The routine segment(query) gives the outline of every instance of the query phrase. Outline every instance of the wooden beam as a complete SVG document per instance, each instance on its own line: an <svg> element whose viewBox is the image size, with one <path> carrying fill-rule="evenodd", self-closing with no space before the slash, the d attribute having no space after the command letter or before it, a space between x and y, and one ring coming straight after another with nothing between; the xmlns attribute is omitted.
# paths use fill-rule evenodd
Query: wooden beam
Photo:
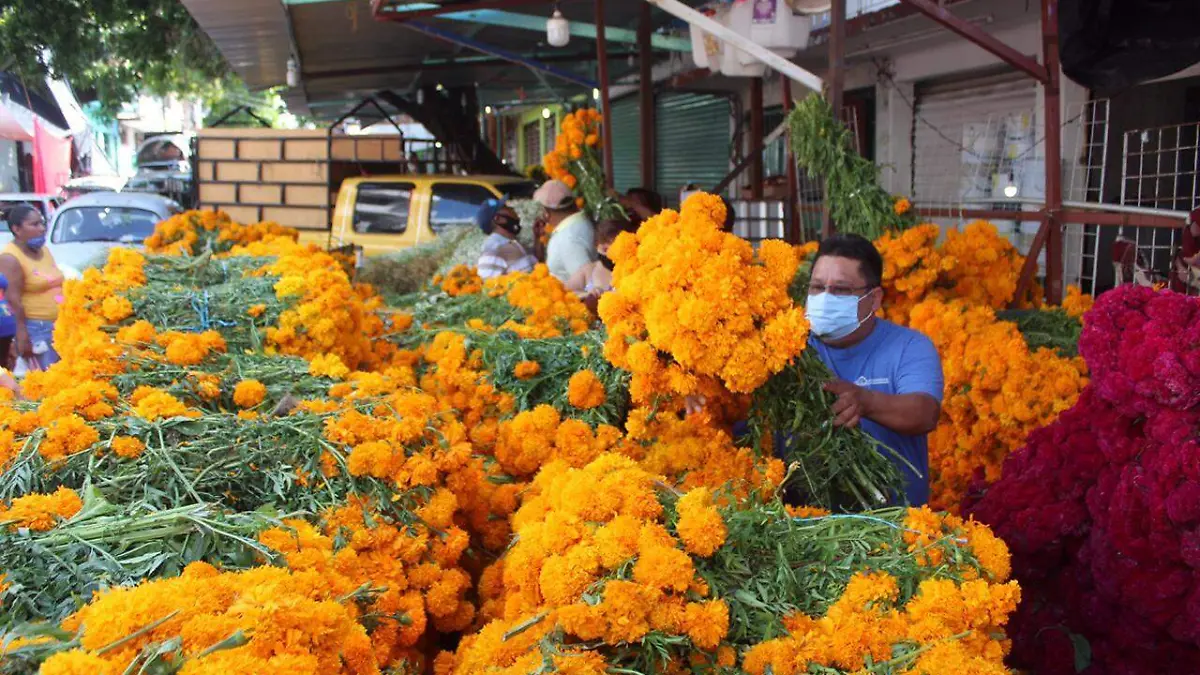
<svg viewBox="0 0 1200 675"><path fill-rule="evenodd" d="M1028 74L1041 83L1046 83L1049 77L1047 68L1032 58L1020 52L989 34L976 25L968 22L953 14L945 7L931 0L900 0L906 4L957 34L992 54L1003 61ZM1057 21L1057 11L1054 17Z"/></svg>
<svg viewBox="0 0 1200 675"><path fill-rule="evenodd" d="M787 163L786 171L787 177L787 202L784 207L785 224L787 228L787 240L794 244L799 244L803 238L799 212L797 209L799 200L798 189L798 174L796 160L788 142ZM793 107L793 100L791 90L791 81L785 76L782 80L782 104L785 118L784 122L785 126L790 113Z"/></svg>
<svg viewBox="0 0 1200 675"><path fill-rule="evenodd" d="M642 3L640 9L638 32L639 86L641 178L642 187L654 189L656 182L656 103L653 78L653 53L651 47L651 35L653 31L651 7L648 3Z"/></svg>
<svg viewBox="0 0 1200 675"><path fill-rule="evenodd" d="M604 13L605 0L594 0L596 31L596 47L598 63L598 87L600 91L600 100L604 117L602 143L603 162L606 185L611 188L614 180L613 145L611 106L607 52L606 29Z"/></svg>

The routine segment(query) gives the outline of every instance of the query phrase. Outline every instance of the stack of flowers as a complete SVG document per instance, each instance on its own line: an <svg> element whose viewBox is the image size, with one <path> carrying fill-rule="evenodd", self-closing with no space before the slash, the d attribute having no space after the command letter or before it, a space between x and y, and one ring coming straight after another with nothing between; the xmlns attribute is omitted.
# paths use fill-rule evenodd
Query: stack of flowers
<svg viewBox="0 0 1200 675"><path fill-rule="evenodd" d="M932 338L941 358L945 385L941 422L929 439L931 482L931 504L938 508L956 509L973 484L997 480L1004 459L1023 445L1030 432L1054 421L1062 412L1073 406L1087 380L1082 359L1063 357L1048 348L1031 349L1015 323L998 320L991 308L962 301L944 302L930 298L912 308L908 325Z"/></svg>
<svg viewBox="0 0 1200 675"><path fill-rule="evenodd" d="M635 403L650 404L660 397L718 393L722 388L737 394L749 394L790 363L805 349L808 327L801 308L794 305L786 291L799 263L791 247L780 241L765 241L757 251L746 241L721 231L726 208L718 196L698 192L684 203L680 212L666 210L645 222L636 234L624 233L617 238L608 254L615 261L614 291L602 296L598 309L609 333L604 352L612 363L632 373L631 392Z"/></svg>
<svg viewBox="0 0 1200 675"><path fill-rule="evenodd" d="M1200 478L1195 471L1200 429L1200 303L1193 297L1124 285L1100 297L1086 317L1080 349L1093 379L1076 404L1054 423L1039 430L1004 465L1002 475L970 511L995 529L1013 548L1014 570L1030 600L1017 614L1014 664L1051 674L1076 672L1089 661L1094 672L1158 673L1200 660L1200 607L1200 580L1196 573L1196 543L1200 534Z"/></svg>
<svg viewBox="0 0 1200 675"><path fill-rule="evenodd" d="M594 109L583 108L565 116L561 123L561 132L556 136L555 148L544 156L543 165L549 178L561 181L573 190L577 196L577 204L587 212L596 221L621 214L620 206L608 195L601 154L601 129L603 118L600 112Z"/></svg>
<svg viewBox="0 0 1200 675"><path fill-rule="evenodd" d="M727 506L727 496L701 487L677 494L627 458L604 454L581 469L557 462L546 465L531 486L532 493L513 519L518 541L481 579L482 615L491 621L437 661L436 671L447 673L562 671L575 673L660 672L670 664L755 673L852 672L868 667L935 674L963 672L1005 673L1000 661L1008 646L1002 630L1020 595L1015 583L1007 582L1008 553L986 528L922 510L881 512L857 521L854 516L789 517L779 506L750 500Z"/></svg>

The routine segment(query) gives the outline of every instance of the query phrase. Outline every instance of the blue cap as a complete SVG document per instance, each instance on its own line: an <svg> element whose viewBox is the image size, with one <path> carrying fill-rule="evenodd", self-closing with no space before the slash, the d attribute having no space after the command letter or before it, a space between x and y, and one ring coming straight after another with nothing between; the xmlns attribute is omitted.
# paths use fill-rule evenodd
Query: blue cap
<svg viewBox="0 0 1200 675"><path fill-rule="evenodd" d="M476 214L475 221L476 225L485 233L490 234L493 230L493 226L492 222L497 212L505 206L505 201L501 199L491 198L483 202Z"/></svg>

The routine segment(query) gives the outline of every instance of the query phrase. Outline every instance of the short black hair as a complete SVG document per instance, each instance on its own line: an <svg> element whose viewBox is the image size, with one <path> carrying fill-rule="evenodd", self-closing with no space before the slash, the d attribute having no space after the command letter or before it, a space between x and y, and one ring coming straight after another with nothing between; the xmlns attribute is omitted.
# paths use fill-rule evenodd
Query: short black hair
<svg viewBox="0 0 1200 675"><path fill-rule="evenodd" d="M732 233L736 223L736 215L733 203L728 199L722 195L721 199L726 209L726 214L725 219L722 225L722 231L726 233Z"/></svg>
<svg viewBox="0 0 1200 675"><path fill-rule="evenodd" d="M841 257L855 260L859 262L861 271L868 286L872 288L881 286L882 282L883 261L880 254L871 241L857 234L836 234L821 241L817 253L813 260L813 266L823 256Z"/></svg>
<svg viewBox="0 0 1200 675"><path fill-rule="evenodd" d="M619 219L607 219L599 221L595 228L595 244L612 243L622 232L634 232L636 231L628 221Z"/></svg>
<svg viewBox="0 0 1200 675"><path fill-rule="evenodd" d="M33 214L40 214L40 210L28 203L20 203L9 208L4 214L4 218L10 230L14 230L16 226L21 224Z"/></svg>
<svg viewBox="0 0 1200 675"><path fill-rule="evenodd" d="M657 192L649 188L643 187L635 187L628 190L626 196L632 198L637 198L651 210L657 213L662 211L664 207L664 201L662 196Z"/></svg>

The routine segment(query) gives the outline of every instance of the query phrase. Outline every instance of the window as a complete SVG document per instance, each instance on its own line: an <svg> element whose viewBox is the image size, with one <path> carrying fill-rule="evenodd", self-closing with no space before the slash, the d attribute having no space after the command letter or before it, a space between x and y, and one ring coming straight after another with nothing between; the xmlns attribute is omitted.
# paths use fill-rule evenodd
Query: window
<svg viewBox="0 0 1200 675"><path fill-rule="evenodd" d="M558 130L557 116L552 116L544 121L542 150L544 155L555 149ZM537 161L532 163L541 164L540 156Z"/></svg>
<svg viewBox="0 0 1200 675"><path fill-rule="evenodd" d="M410 183L360 183L358 187L353 219L354 232L363 233L398 234L406 231L414 185Z"/></svg>
<svg viewBox="0 0 1200 675"><path fill-rule="evenodd" d="M152 234L159 217L152 211L137 208L88 206L68 208L58 215L51 240L55 243L88 242L119 242L133 244L139 243Z"/></svg>
<svg viewBox="0 0 1200 675"><path fill-rule="evenodd" d="M444 183L434 185L432 189L432 202L430 216L430 226L435 234L440 234L447 229L455 227L474 227L476 215L481 205L487 200L495 197L488 189L477 185Z"/></svg>
<svg viewBox="0 0 1200 675"><path fill-rule="evenodd" d="M525 125L523 131L525 145L524 147L525 153L524 160L527 165L541 164L543 157L541 145L540 120Z"/></svg>

